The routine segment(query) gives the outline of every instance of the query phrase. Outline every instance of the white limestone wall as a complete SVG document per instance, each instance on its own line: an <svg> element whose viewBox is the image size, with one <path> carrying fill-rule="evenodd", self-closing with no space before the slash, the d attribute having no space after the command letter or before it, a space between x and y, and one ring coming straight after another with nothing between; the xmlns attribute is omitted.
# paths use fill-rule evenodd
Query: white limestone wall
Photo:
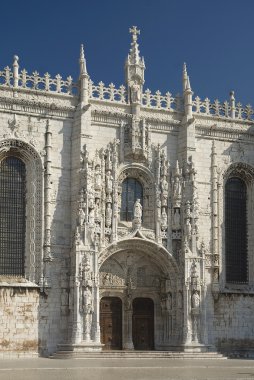
<svg viewBox="0 0 254 380"><path fill-rule="evenodd" d="M7 286L1 289L1 283L6 283L6 278L0 275L0 312L1 316L0 339L0 354L7 356L12 352L33 354L37 352L47 355L57 350L57 343L61 343L67 339L68 319L69 308L68 301L69 278L68 277L70 248L71 244L70 195L71 180L70 176L71 160L71 146L72 120L65 111L58 110L56 105L50 110L43 110L44 98L37 95L36 101L41 101L43 105L38 109L31 105L30 109L16 106L17 111L14 117L14 111L0 111L0 140L10 137L29 143L39 154L44 166L45 152L45 140L46 124L48 119L52 135L51 164L51 175L50 180L51 184L50 199L51 227L51 250L52 262L48 264L49 272L49 287L42 292L36 286L29 288L23 283L20 288L11 286L15 280L18 284L21 279L9 280ZM35 101L33 96L19 94L17 101ZM61 98L57 105L71 107L71 102L65 101L61 105ZM46 99L49 104L57 100L52 97ZM15 119L18 127L11 129L12 124ZM41 223L43 233L44 219ZM0 110L5 105L1 103Z"/></svg>
<svg viewBox="0 0 254 380"><path fill-rule="evenodd" d="M0 358L18 356L37 356L38 354L39 343L38 334L39 334L38 327L39 303L40 305L38 289L22 287L9 287L0 285L0 317L1 321L0 326Z"/></svg>
<svg viewBox="0 0 254 380"><path fill-rule="evenodd" d="M241 162L245 163L253 167L254 163L254 156L251 142L241 139L244 141L232 141L231 139L215 138L216 160L218 180L220 187L218 194L218 205L219 211L218 215L219 237L220 275L220 290L218 299L213 297L212 292L212 269L206 268L206 283L208 291L205 302L206 304L206 314L208 342L213 344L221 350L228 352L235 350L254 349L254 298L252 293L253 275L252 265L253 259L253 243L251 233L249 236L248 248L249 262L249 270L250 274L249 281L250 285L248 289L241 288L236 291L236 286L225 286L225 271L223 227L224 229L223 219L224 199L223 195L224 189L224 180L223 175L231 164ZM195 167L197 171L198 190L200 207L200 239L204 241L208 253L211 252L212 246L211 240L212 238L212 219L211 198L212 200L211 185L211 164L212 138L202 138L198 137L196 140ZM252 222L252 217L248 221L248 227L250 230ZM248 197L253 199L253 194L248 193Z"/></svg>
<svg viewBox="0 0 254 380"><path fill-rule="evenodd" d="M233 350L245 350L254 349L254 294L243 294L245 295L229 293L220 295L219 300L214 303L214 319L212 335L213 335L213 341L217 347L221 350L229 352Z"/></svg>

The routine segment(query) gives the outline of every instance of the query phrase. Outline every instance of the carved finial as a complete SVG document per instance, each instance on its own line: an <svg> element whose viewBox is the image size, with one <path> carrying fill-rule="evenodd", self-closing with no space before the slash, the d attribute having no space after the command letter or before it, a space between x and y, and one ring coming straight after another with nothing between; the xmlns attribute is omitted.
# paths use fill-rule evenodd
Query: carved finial
<svg viewBox="0 0 254 380"><path fill-rule="evenodd" d="M234 91L231 91L230 94L230 99L231 111L231 115L229 115L233 118L235 118L236 105L235 100L235 96Z"/></svg>
<svg viewBox="0 0 254 380"><path fill-rule="evenodd" d="M140 57L139 53L139 46L137 42L137 37L140 33L140 29L139 31L136 26L133 26L133 27L129 29L129 31L132 35L132 40L130 52L129 58L132 64L140 64L144 65L144 58L143 61Z"/></svg>
<svg viewBox="0 0 254 380"><path fill-rule="evenodd" d="M81 44L80 51L80 57L79 61L80 65L80 75L83 74L87 74L86 63L84 52L84 48L83 44Z"/></svg>
<svg viewBox="0 0 254 380"><path fill-rule="evenodd" d="M16 55L14 55L13 60L13 78L14 84L13 82L14 87L18 87L19 73L19 63L18 65L19 57Z"/></svg>
<svg viewBox="0 0 254 380"><path fill-rule="evenodd" d="M187 77L188 79L187 70L186 63L184 63L183 66L183 93L186 89L187 85Z"/></svg>
<svg viewBox="0 0 254 380"><path fill-rule="evenodd" d="M19 57L16 55L14 55L13 60L13 66L16 65L18 65Z"/></svg>
<svg viewBox="0 0 254 380"><path fill-rule="evenodd" d="M136 42L137 41L137 37L140 33L140 29L139 31L136 26L131 27L133 28L129 28L129 31L132 35L133 42Z"/></svg>

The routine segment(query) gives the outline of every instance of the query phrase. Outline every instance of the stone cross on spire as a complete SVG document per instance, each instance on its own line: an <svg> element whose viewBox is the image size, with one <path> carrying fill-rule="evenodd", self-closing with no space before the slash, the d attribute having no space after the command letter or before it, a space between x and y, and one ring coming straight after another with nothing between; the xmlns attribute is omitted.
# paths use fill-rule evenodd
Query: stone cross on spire
<svg viewBox="0 0 254 380"><path fill-rule="evenodd" d="M132 38L133 42L136 42L137 41L137 37L140 33L140 29L139 31L136 26L131 27L133 28L129 28L129 32L132 34Z"/></svg>

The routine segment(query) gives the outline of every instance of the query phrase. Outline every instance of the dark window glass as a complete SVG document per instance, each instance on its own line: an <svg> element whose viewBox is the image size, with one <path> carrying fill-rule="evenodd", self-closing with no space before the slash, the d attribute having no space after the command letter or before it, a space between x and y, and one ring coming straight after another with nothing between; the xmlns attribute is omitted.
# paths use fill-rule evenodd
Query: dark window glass
<svg viewBox="0 0 254 380"><path fill-rule="evenodd" d="M248 279L247 240L247 220L246 199L247 201L246 192L246 185L240 178L231 178L226 182L225 203L225 232L226 254L226 281L230 283L246 283Z"/></svg>
<svg viewBox="0 0 254 380"><path fill-rule="evenodd" d="M141 205L143 205L143 191L142 186L138 180L131 178L127 178L122 184L122 195L121 206L120 219L124 221L132 221L133 217L133 212L134 204L138 198L140 201Z"/></svg>
<svg viewBox="0 0 254 380"><path fill-rule="evenodd" d="M3 275L24 276L24 263L25 241L25 193L26 181L25 164L18 158L10 156L0 162L0 274Z"/></svg>

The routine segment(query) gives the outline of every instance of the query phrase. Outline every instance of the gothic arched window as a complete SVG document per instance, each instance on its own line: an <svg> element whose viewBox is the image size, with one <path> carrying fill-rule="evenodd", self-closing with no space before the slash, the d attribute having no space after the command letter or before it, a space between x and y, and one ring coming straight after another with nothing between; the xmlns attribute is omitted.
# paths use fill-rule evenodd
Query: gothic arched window
<svg viewBox="0 0 254 380"><path fill-rule="evenodd" d="M237 177L232 177L227 180L225 187L225 226L226 270L226 282L231 283L244 283L248 282L248 267L247 244L247 191L245 182L241 179Z"/></svg>
<svg viewBox="0 0 254 380"><path fill-rule="evenodd" d="M121 206L120 219L123 221L132 221L133 217L133 214L134 204L138 198L139 199L142 206L143 202L143 190L142 186L140 182L134 178L128 178L123 181L122 186L122 193Z"/></svg>
<svg viewBox="0 0 254 380"><path fill-rule="evenodd" d="M25 241L26 209L26 202L25 198L26 186L26 167L22 160L13 156L8 156L0 162L0 275L20 276L24 276Z"/></svg>

